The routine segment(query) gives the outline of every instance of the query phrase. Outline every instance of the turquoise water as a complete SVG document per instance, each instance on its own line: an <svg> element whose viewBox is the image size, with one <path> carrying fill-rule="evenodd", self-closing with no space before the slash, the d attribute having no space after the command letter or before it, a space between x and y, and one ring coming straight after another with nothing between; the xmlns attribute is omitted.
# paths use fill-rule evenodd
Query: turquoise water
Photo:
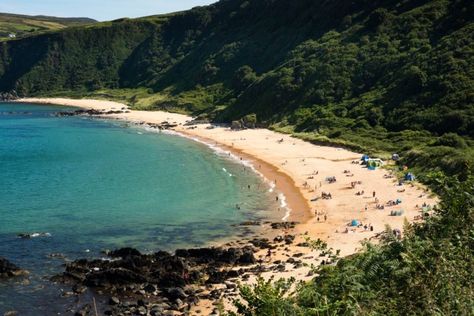
<svg viewBox="0 0 474 316"><path fill-rule="evenodd" d="M223 155L219 155L205 146L179 136L168 135L128 126L124 123L78 117L55 117L54 112L66 110L64 107L10 104L5 103L0 106L0 255L32 272L26 285L13 281L0 283L0 312L13 309L24 315L51 315L61 311L72 302L59 297L61 292L46 279L55 273L61 271L63 260L49 258L51 253L62 253L69 259L100 256L100 251L125 246L136 247L143 251L172 250L181 247L199 246L240 232L234 225L242 221L270 216L269 209L275 209L267 185L247 168ZM17 238L18 233L47 232L50 236L27 239Z"/></svg>

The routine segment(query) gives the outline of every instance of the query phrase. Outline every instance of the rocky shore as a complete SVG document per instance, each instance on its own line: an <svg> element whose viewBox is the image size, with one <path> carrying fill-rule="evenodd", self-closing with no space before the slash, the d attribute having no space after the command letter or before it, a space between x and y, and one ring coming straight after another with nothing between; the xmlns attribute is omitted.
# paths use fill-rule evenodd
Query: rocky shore
<svg viewBox="0 0 474 316"><path fill-rule="evenodd" d="M29 274L28 273L28 271L22 269L7 260L7 259L0 257L0 279L10 278L12 277L16 277Z"/></svg>
<svg viewBox="0 0 474 316"><path fill-rule="evenodd" d="M178 315L184 314L202 299L217 300L227 291L236 291L237 285L230 279L235 279L255 270L256 260L253 247L249 246L242 247L186 249L177 249L174 255L167 252L161 251L151 254L141 254L138 250L131 248L124 248L109 252L106 259L87 260L81 259L66 264L64 272L53 277L52 281L71 285L71 291L64 293L68 296L80 295L90 288L98 294L108 296L108 301L102 309L105 315ZM92 307L89 303L72 311L78 316L92 315ZM214 289L215 284L225 284L225 289Z"/></svg>
<svg viewBox="0 0 474 316"><path fill-rule="evenodd" d="M269 223L268 227L276 236L271 239L258 237L226 243L223 247L213 247L186 249L178 249L173 254L163 251L144 255L134 248L122 248L117 250L104 252L104 257L90 260L80 259L65 264L64 272L51 278L53 282L65 287L63 297L77 297L77 301L81 303L67 311L76 316L94 315L97 307L99 314L110 315L210 315L220 315L219 307L224 299L238 298L238 284L273 271L285 271L287 263L293 265L295 270L303 266L302 254L296 254L285 259L274 257L279 260L267 260L266 253L288 252L288 246L294 243L295 235L281 234L281 230L296 223ZM79 299L86 293L91 293L98 298L96 307L90 300ZM213 307L209 310L200 311L201 301L210 302ZM308 245L299 245L300 248ZM247 222L240 225L246 226Z"/></svg>
<svg viewBox="0 0 474 316"><path fill-rule="evenodd" d="M14 89L13 91L7 92L0 92L0 102L4 102L17 100L19 97L16 91Z"/></svg>

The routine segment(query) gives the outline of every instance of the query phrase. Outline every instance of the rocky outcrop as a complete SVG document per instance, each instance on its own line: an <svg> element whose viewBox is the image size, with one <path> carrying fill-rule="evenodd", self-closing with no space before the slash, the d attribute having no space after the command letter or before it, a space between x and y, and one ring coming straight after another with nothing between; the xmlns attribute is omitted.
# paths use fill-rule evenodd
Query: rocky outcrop
<svg viewBox="0 0 474 316"><path fill-rule="evenodd" d="M274 222L276 223L271 223L271 227L274 229L290 229L295 228L296 225L300 223L296 222Z"/></svg>
<svg viewBox="0 0 474 316"><path fill-rule="evenodd" d="M9 92L0 92L0 102L4 102L17 100L18 98L17 92L14 90L13 90Z"/></svg>
<svg viewBox="0 0 474 316"><path fill-rule="evenodd" d="M78 260L68 263L63 273L52 278L54 282L68 283L73 285L73 293L79 294L84 292L84 286L95 289L110 296L108 303L110 307L106 314L113 315L129 312L133 314L144 315L153 314L160 315L165 311L176 311L183 312L187 310L201 298L221 297L222 293L212 292L203 296L196 288L202 285L222 284L229 283L226 288L235 290L236 286L226 280L238 277L243 273L242 267L238 272L232 267L253 265L257 262L254 256L253 246L247 247L182 249L176 251L174 255L167 252L161 251L151 254L141 254L138 250L131 248L123 248L106 253L111 260ZM88 305L77 310L77 315L83 315L88 309Z"/></svg>
<svg viewBox="0 0 474 316"><path fill-rule="evenodd" d="M15 277L28 274L27 270L23 270L18 267L4 258L0 257L0 279L5 278Z"/></svg>

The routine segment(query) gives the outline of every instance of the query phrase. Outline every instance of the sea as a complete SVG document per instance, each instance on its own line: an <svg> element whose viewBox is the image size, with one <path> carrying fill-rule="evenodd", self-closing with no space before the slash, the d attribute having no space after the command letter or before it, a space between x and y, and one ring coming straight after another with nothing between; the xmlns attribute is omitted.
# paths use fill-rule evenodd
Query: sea
<svg viewBox="0 0 474 316"><path fill-rule="evenodd" d="M0 256L30 272L29 276L0 281L0 315L8 311L16 311L21 315L64 315L80 303L90 303L94 293L87 293L79 298L67 297L70 286L50 282L51 277L63 271L66 262L80 258L101 258L104 251L124 247L134 247L143 252L152 252L160 250L172 251L178 248L204 246L243 234L240 222L283 217L275 212L278 207L273 190L268 182L254 171L251 166L226 152L178 135L151 130L122 121L99 119L79 116L61 117L56 114L61 111L75 111L73 108L43 105L0 103ZM21 233L32 238L21 238Z"/></svg>

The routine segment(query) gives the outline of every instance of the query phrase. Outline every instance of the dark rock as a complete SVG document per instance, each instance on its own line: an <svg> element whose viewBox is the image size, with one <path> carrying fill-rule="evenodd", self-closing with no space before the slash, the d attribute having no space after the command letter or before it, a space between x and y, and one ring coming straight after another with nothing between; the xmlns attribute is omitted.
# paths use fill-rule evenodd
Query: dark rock
<svg viewBox="0 0 474 316"><path fill-rule="evenodd" d="M241 223L240 222L239 226L260 226L261 224L261 222L257 221L246 221Z"/></svg>
<svg viewBox="0 0 474 316"><path fill-rule="evenodd" d="M147 302L142 299L138 299L137 301L137 305L140 306L145 306L143 307L147 306L148 302Z"/></svg>
<svg viewBox="0 0 474 316"><path fill-rule="evenodd" d="M310 244L307 242L301 242L303 243L298 243L297 246L300 247L310 247Z"/></svg>
<svg viewBox="0 0 474 316"><path fill-rule="evenodd" d="M230 278L235 278L239 277L240 273L240 271L236 270L229 270L227 273L227 277Z"/></svg>
<svg viewBox="0 0 474 316"><path fill-rule="evenodd" d="M249 241L251 244L258 248L263 249L269 249L274 248L270 243L270 241L266 238L261 238L259 239L254 239Z"/></svg>
<svg viewBox="0 0 474 316"><path fill-rule="evenodd" d="M19 276L28 274L27 270L23 270L18 267L4 258L0 257L0 278L6 278Z"/></svg>
<svg viewBox="0 0 474 316"><path fill-rule="evenodd" d="M83 283L87 286L97 287L109 285L122 285L132 283L141 283L147 280L141 275L129 270L123 268L119 268L115 269L113 268L108 270L102 271L93 272L86 275L86 278Z"/></svg>
<svg viewBox="0 0 474 316"><path fill-rule="evenodd" d="M274 271L281 272L285 272L286 270L285 264L281 264L277 265L274 269Z"/></svg>
<svg viewBox="0 0 474 316"><path fill-rule="evenodd" d="M141 256L141 253L137 250L136 249L127 247L128 248L123 248L109 252L107 255L110 257L114 258L118 258L137 257Z"/></svg>
<svg viewBox="0 0 474 316"><path fill-rule="evenodd" d="M286 235L284 238L285 244L292 244L295 238L295 236L293 235Z"/></svg>
<svg viewBox="0 0 474 316"><path fill-rule="evenodd" d="M109 300L109 305L116 305L120 304L120 302L119 298L115 297L111 297Z"/></svg>
<svg viewBox="0 0 474 316"><path fill-rule="evenodd" d="M178 299L186 299L188 296L182 288L177 287L175 288L171 288L166 290L164 294L165 294L167 298L173 301L177 300Z"/></svg>
<svg viewBox="0 0 474 316"><path fill-rule="evenodd" d="M284 240L284 237L280 235L278 237L277 235L274 239L274 242L278 242L276 243L281 242Z"/></svg>
<svg viewBox="0 0 474 316"><path fill-rule="evenodd" d="M218 263L233 264L237 263L242 264L252 264L256 262L253 253L252 249L249 247L244 247L242 248L230 248L226 249L218 248L208 248L186 249L179 249L175 251L176 256L186 258L191 258L198 263L209 263L213 262Z"/></svg>
<svg viewBox="0 0 474 316"><path fill-rule="evenodd" d="M291 229L295 227L298 222L274 222L276 223L271 223L271 227L274 229Z"/></svg>
<svg viewBox="0 0 474 316"><path fill-rule="evenodd" d="M144 290L148 293L154 293L157 289L154 285L150 284L147 284L144 288Z"/></svg>

